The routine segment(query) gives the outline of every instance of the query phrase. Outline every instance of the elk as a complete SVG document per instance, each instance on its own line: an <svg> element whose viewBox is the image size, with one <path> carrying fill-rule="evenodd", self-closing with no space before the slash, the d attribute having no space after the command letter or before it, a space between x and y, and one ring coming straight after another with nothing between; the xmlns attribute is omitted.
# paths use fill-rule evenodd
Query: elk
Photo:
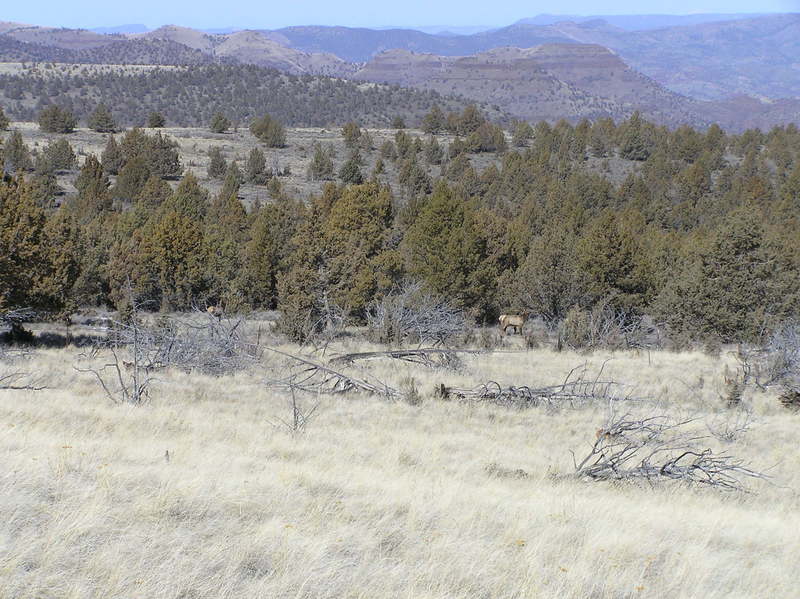
<svg viewBox="0 0 800 599"><path fill-rule="evenodd" d="M207 313L211 316L215 317L219 321L222 317L224 313L224 309L221 304L216 306L207 306Z"/></svg>
<svg viewBox="0 0 800 599"><path fill-rule="evenodd" d="M500 329L503 334L507 334L509 328L514 327L514 333L522 334L523 327L528 318L528 313L523 313L518 315L510 314L504 314L499 317Z"/></svg>

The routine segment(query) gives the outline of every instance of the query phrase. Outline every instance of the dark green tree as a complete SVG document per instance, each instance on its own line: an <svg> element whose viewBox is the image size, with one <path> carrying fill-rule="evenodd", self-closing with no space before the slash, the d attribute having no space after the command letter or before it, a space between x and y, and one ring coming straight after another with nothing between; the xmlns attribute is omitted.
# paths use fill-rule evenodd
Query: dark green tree
<svg viewBox="0 0 800 599"><path fill-rule="evenodd" d="M124 166L126 161L125 155L113 135L109 135L105 148L101 156L102 166L106 174L111 175L118 175Z"/></svg>
<svg viewBox="0 0 800 599"><path fill-rule="evenodd" d="M358 185L363 182L363 176L361 172L360 165L361 161L356 150L341 167L338 174L343 183Z"/></svg>
<svg viewBox="0 0 800 599"><path fill-rule="evenodd" d="M227 171L227 163L220 148L215 146L208 150L208 154L210 159L207 171L208 177L212 179L222 179Z"/></svg>
<svg viewBox="0 0 800 599"><path fill-rule="evenodd" d="M28 147L24 142L21 133L15 129L9 137L5 145L3 154L5 170L12 172L32 170L34 165Z"/></svg>
<svg viewBox="0 0 800 599"><path fill-rule="evenodd" d="M285 147L286 143L286 134L284 126L278 121L268 115L255 120L251 125L250 130L252 134L268 147L279 148Z"/></svg>
<svg viewBox="0 0 800 599"><path fill-rule="evenodd" d="M259 148L255 147L249 153L244 175L247 182L256 185L264 185L270 180L270 175L267 171L266 166L266 160L264 154Z"/></svg>
<svg viewBox="0 0 800 599"><path fill-rule="evenodd" d="M222 113L218 112L214 114L209 127L212 133L225 133L230 128L231 124L228 118L226 118Z"/></svg>
<svg viewBox="0 0 800 599"><path fill-rule="evenodd" d="M111 112L105 104L101 103L95 109L88 118L88 127L96 132L107 133L114 133L117 129L117 125Z"/></svg>
<svg viewBox="0 0 800 599"><path fill-rule="evenodd" d="M50 133L58 133L65 134L73 132L77 124L77 120L69 110L63 109L55 105L51 105L43 108L38 117L38 123L42 131Z"/></svg>

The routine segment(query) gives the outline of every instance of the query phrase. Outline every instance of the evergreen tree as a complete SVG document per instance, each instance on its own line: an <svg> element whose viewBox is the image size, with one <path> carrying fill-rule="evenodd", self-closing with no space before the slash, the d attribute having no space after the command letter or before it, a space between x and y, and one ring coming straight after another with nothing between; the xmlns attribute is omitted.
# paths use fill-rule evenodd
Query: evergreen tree
<svg viewBox="0 0 800 599"><path fill-rule="evenodd" d="M341 307L346 307L354 316L363 317L366 307L379 291L386 292L393 281L382 285L378 277L381 259L392 223L392 198L388 188L382 187L375 183L347 187L336 197L324 224L323 234L327 251L328 283L332 300Z"/></svg>
<svg viewBox="0 0 800 599"><path fill-rule="evenodd" d="M334 170L333 159L332 161L330 148L324 148L320 142L316 142L314 146L314 154L307 172L308 176L312 181L323 180L329 180L333 178Z"/></svg>
<svg viewBox="0 0 800 599"><path fill-rule="evenodd" d="M151 210L159 208L167 199L172 194L172 190L167 182L155 175L151 175L147 180L139 196L138 200L146 209Z"/></svg>
<svg viewBox="0 0 800 599"><path fill-rule="evenodd" d="M28 147L24 142L22 136L19 131L14 130L11 134L6 142L3 154L5 170L12 173L19 171L28 171L33 169L33 164Z"/></svg>
<svg viewBox="0 0 800 599"><path fill-rule="evenodd" d="M434 105L428 114L427 113L423 119L421 126L424 133L431 135L435 135L441 132L446 127L446 118L440 107L438 105Z"/></svg>
<svg viewBox="0 0 800 599"><path fill-rule="evenodd" d="M173 141L166 135L162 136L161 132L156 132L149 140L147 150L149 159L148 165L151 172L163 178L170 179L178 178L182 174L183 168L180 161L177 142Z"/></svg>
<svg viewBox="0 0 800 599"><path fill-rule="evenodd" d="M339 171L339 177L343 183L358 185L363 182L363 176L359 166L361 161L357 151L355 151L342 166Z"/></svg>
<svg viewBox="0 0 800 599"><path fill-rule="evenodd" d="M222 179L227 171L227 163L220 148L215 146L209 149L208 153L210 160L207 172L209 178L214 179Z"/></svg>
<svg viewBox="0 0 800 599"><path fill-rule="evenodd" d="M50 142L43 152L43 156L47 162L50 168L56 171L66 171L73 170L78 162L72 147L66 139L62 138Z"/></svg>
<svg viewBox="0 0 800 599"><path fill-rule="evenodd" d="M580 267L577 247L578 239L573 232L559 223L551 226L532 242L527 257L505 286L508 290L506 302L511 309L518 310L525 310L539 315L552 322L562 321L573 306L584 307L588 302L586 273Z"/></svg>
<svg viewBox="0 0 800 599"><path fill-rule="evenodd" d="M342 129L342 134L346 146L352 149L356 147L359 141L359 139L362 133L360 128L356 122L347 122Z"/></svg>
<svg viewBox="0 0 800 599"><path fill-rule="evenodd" d="M513 126L512 141L513 145L517 147L525 147L533 136L533 129L529 123L525 121L517 121Z"/></svg>
<svg viewBox="0 0 800 599"><path fill-rule="evenodd" d="M398 115L393 118L391 124L391 128L401 130L407 128L403 117Z"/></svg>
<svg viewBox="0 0 800 599"><path fill-rule="evenodd" d="M216 133L224 133L230 128L231 124L229 120L221 113L217 111L214 115L209 126L211 132Z"/></svg>
<svg viewBox="0 0 800 599"><path fill-rule="evenodd" d="M38 122L42 131L50 133L60 133L64 134L73 132L77 124L77 121L72 113L55 105L49 105L39 113Z"/></svg>
<svg viewBox="0 0 800 599"><path fill-rule="evenodd" d="M264 185L269 181L270 177L266 169L266 160L262 151L255 146L249 153L245 171L245 180L249 183L256 185Z"/></svg>
<svg viewBox="0 0 800 599"><path fill-rule="evenodd" d="M619 130L620 140L619 144L620 148L620 157L628 160L643 161L647 159L652 152L652 143L650 137L648 125L642 119L640 114L637 110L628 120L620 126Z"/></svg>
<svg viewBox="0 0 800 599"><path fill-rule="evenodd" d="M0 181L0 310L27 308L48 310L52 308L44 288L49 269L48 256L45 240L45 231L46 219L44 211L35 204L28 187L22 179L18 178L7 183Z"/></svg>
<svg viewBox="0 0 800 599"><path fill-rule="evenodd" d="M104 172L109 175L118 175L124 166L126 161L122 150L113 135L109 135L105 148L101 156L101 159Z"/></svg>
<svg viewBox="0 0 800 599"><path fill-rule="evenodd" d="M477 220L475 211L466 201L455 193L444 183L440 182L407 233L404 241L409 273L423 281L429 290L446 298L459 307L476 309L480 318L488 317L485 307L495 295L490 275L492 266L488 258L487 240L483 235L486 227Z"/></svg>
<svg viewBox="0 0 800 599"><path fill-rule="evenodd" d="M190 217L169 209L162 212L150 235L145 237L138 263L142 279L154 281L157 296L152 299L159 301L161 310L189 310L207 290L206 271L207 258L205 241L200 223Z"/></svg>
<svg viewBox="0 0 800 599"><path fill-rule="evenodd" d="M800 283L793 268L765 242L761 215L752 207L744 207L729 215L716 232L708 249L700 252L699 256L668 282L657 302L659 312L674 330L687 332L694 336L716 337L723 342L757 338L766 327L796 312L798 308L798 287Z"/></svg>
<svg viewBox="0 0 800 599"><path fill-rule="evenodd" d="M176 212L181 216L200 223L205 217L208 207L208 192L200 186L196 177L190 171L182 180L174 192L164 203L162 207L162 211L172 211Z"/></svg>
<svg viewBox="0 0 800 599"><path fill-rule="evenodd" d="M427 163L431 165L438 165L442 163L444 156L444 152L437 139L431 135L424 148L424 156Z"/></svg>
<svg viewBox="0 0 800 599"><path fill-rule="evenodd" d="M286 135L284 126L278 121L267 115L255 120L251 125L250 132L268 147L279 148L285 147L286 143Z"/></svg>
<svg viewBox="0 0 800 599"><path fill-rule="evenodd" d="M97 106L88 119L88 127L94 131L104 133L114 133L117 129L117 125L113 117L111 112L105 104L102 103Z"/></svg>
<svg viewBox="0 0 800 599"><path fill-rule="evenodd" d="M254 221L249 235L250 239L244 249L243 267L237 279L236 288L246 304L255 309L276 309L278 305L278 280L286 271L290 253L291 241L303 213L303 203L291 201L284 201L264 206L258 213Z"/></svg>
<svg viewBox="0 0 800 599"><path fill-rule="evenodd" d="M608 211L591 223L578 245L578 257L579 263L589 282L588 291L592 300L597 301L610 298L613 306L624 311L640 310L647 300L648 282L641 248L631 231L621 226L617 218L612 212Z"/></svg>
<svg viewBox="0 0 800 599"><path fill-rule="evenodd" d="M285 271L279 275L277 280L278 298L278 306L281 311L281 317L278 323L278 329L293 341L303 343L326 326L323 316L326 290L325 285L327 276L326 255L323 231L323 223L326 213L323 202L314 200L306 218L300 224L290 243L290 250Z"/></svg>
<svg viewBox="0 0 800 599"><path fill-rule="evenodd" d="M10 122L8 118L5 114L3 110L2 106L0 106L0 131L7 131L10 125Z"/></svg>

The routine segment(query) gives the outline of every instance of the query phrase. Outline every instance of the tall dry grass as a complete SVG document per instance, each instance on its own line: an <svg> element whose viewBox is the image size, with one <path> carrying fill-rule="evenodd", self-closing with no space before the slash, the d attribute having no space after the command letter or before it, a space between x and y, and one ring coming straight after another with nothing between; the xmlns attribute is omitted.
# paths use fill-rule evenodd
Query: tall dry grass
<svg viewBox="0 0 800 599"><path fill-rule="evenodd" d="M637 395L652 397L659 404L641 409L694 415L711 420L725 418L723 373L727 357L713 358L697 353L620 354L587 356L543 350L467 357L464 372L443 373L391 362L371 362L369 372L393 384L411 376L425 398L420 406L359 396L322 398L315 418L301 435L275 423L289 414L286 396L263 387L261 372L214 379L175 372L161 373L149 406L112 405L91 379L72 370L78 350L41 351L25 367L45 374L52 390L0 392L0 598L40 598L406 597L410 598L493 597L797 597L800 509L800 417L784 411L771 394L746 396L757 423L737 440L719 446L771 474L774 483L755 482L752 495L735 495L674 485L636 486L593 483L562 477L573 470L571 452L584 453L608 415L608 405L579 409L514 411L492 406L433 400L430 390L438 381L465 387L491 378L502 383L544 384L561 381L569 370L585 361L593 373L606 361L606 376L632 384Z"/></svg>

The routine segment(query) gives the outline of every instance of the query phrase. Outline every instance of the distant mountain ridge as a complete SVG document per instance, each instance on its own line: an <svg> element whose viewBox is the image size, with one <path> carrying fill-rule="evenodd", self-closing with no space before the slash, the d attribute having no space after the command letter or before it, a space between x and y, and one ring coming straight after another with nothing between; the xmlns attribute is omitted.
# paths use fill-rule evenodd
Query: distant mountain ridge
<svg viewBox="0 0 800 599"><path fill-rule="evenodd" d="M716 121L733 130L755 124L764 127L800 119L800 15L782 15L631 32L602 21L560 22L545 26L522 24L466 35L433 35L413 30L380 30L314 26L285 28L273 31L247 30L218 34L172 25L140 33L120 34L0 23L0 61L170 65L249 64L272 68L293 75L319 75L421 88L484 102L518 118L551 120L610 117L623 118L638 109L653 121L673 126L684 123L701 126ZM347 59L353 56L366 56L365 60Z"/></svg>
<svg viewBox="0 0 800 599"><path fill-rule="evenodd" d="M545 26L567 21L579 23L593 21L604 21L611 25L630 31L640 31L672 27L696 25L713 22L730 21L770 16L775 13L754 13L750 14L734 13L721 14L711 13L704 14L676 15L659 14L639 15L564 15L542 14L529 18L521 19L514 24L524 24Z"/></svg>

